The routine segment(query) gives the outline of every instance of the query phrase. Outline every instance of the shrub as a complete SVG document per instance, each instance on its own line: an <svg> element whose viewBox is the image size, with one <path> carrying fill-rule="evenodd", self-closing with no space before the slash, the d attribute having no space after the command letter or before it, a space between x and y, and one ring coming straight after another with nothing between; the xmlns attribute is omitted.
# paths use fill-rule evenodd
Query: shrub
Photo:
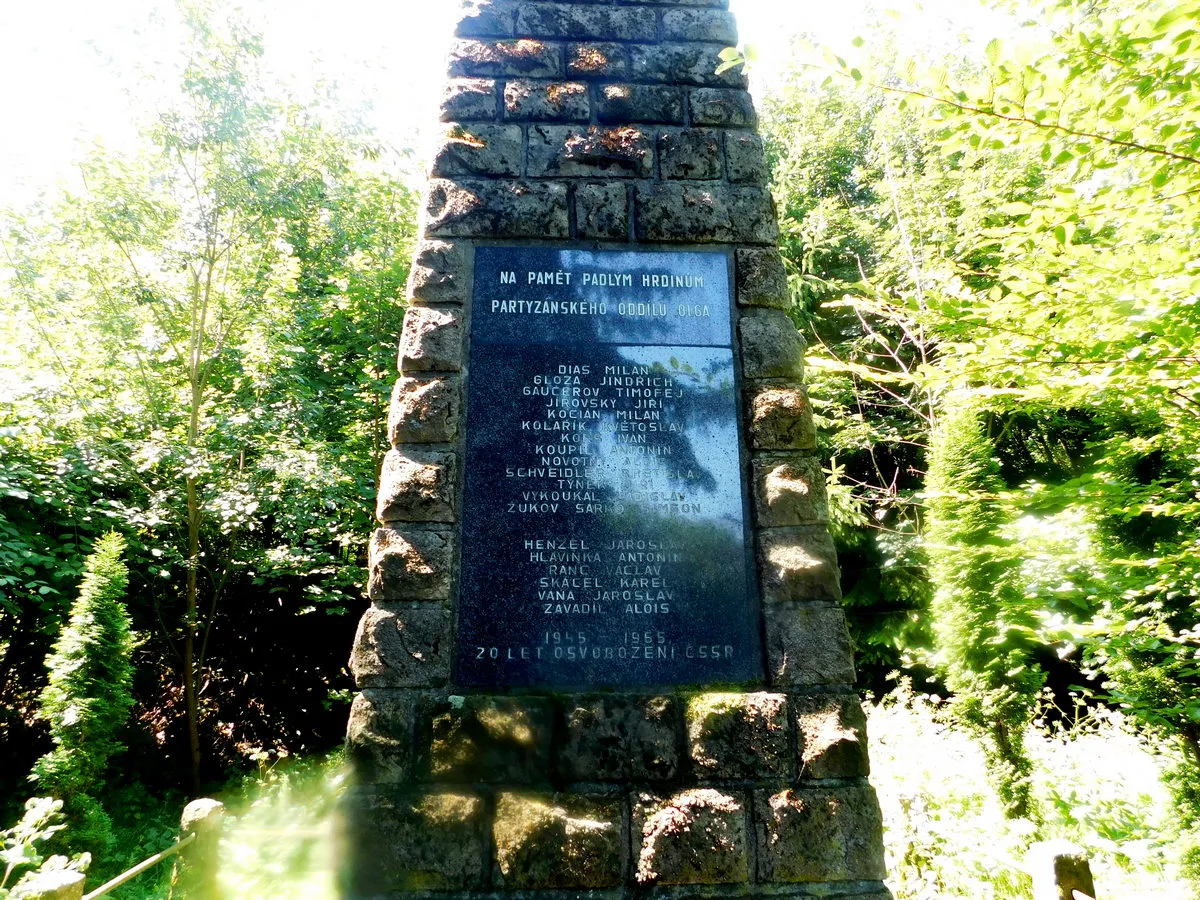
<svg viewBox="0 0 1200 900"><path fill-rule="evenodd" d="M48 723L55 748L36 763L31 777L38 782L40 791L60 798L71 829L62 839L72 848L102 849L111 842L111 820L93 796L112 755L121 748L116 736L133 706L130 622L122 601L127 586L127 569L121 558L125 544L119 534L111 533L100 539L86 561L85 572L77 600L48 660L49 680L40 700L40 714Z"/></svg>
<svg viewBox="0 0 1200 900"><path fill-rule="evenodd" d="M967 405L949 411L934 433L928 480L930 496L927 548L935 591L933 605L936 644L948 687L955 692L955 707L959 717L984 739L989 772L1009 818L1029 818L1035 815L1030 786L1031 764L1023 746L1025 730L1031 720L1045 674L1031 661L1035 620L1016 585L1017 561L999 536L1004 517L1000 496L1003 485L981 415Z"/></svg>

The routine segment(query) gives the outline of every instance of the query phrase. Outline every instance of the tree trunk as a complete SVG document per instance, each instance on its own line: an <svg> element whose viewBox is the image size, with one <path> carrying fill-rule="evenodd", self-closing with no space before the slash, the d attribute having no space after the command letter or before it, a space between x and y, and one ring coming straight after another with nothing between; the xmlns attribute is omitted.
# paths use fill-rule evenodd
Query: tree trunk
<svg viewBox="0 0 1200 900"><path fill-rule="evenodd" d="M195 647L198 630L198 582L200 511L195 481L190 475L187 479L188 528L188 562L185 604L183 659L183 680L186 708L192 795L197 797L200 792L200 766L201 762L196 668L195 663Z"/></svg>

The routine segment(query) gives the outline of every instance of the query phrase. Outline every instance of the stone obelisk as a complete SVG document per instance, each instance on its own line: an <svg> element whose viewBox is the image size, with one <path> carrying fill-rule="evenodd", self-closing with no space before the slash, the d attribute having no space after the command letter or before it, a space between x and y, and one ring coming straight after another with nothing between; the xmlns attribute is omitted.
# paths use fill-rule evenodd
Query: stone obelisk
<svg viewBox="0 0 1200 900"><path fill-rule="evenodd" d="M809 402L802 383L802 341L785 311L791 303L755 111L740 70L718 72L720 51L738 40L726 0L475 0L458 23L442 111L445 133L432 162L405 320L370 562L369 598L350 661L359 687L346 742L355 778L346 802L345 895L354 898L430 895L555 897L587 891L609 896L886 898L879 805L869 784L865 738Z"/></svg>

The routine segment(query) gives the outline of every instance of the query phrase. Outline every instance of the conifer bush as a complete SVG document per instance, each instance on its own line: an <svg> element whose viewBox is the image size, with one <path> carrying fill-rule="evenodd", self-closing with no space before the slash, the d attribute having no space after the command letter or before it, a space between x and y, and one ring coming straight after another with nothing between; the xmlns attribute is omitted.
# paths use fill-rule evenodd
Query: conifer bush
<svg viewBox="0 0 1200 900"><path fill-rule="evenodd" d="M1004 486L980 412L966 404L947 413L934 431L928 478L929 508L926 544L935 591L932 609L938 656L948 687L955 693L956 709L962 720L983 737L989 770L1006 813L1011 818L1033 818L1035 813L1030 791L1032 765L1025 750L1023 735L1033 716L1045 675L1032 660L1036 622L1016 582L1017 561L999 534L1005 517L1000 495Z"/></svg>
<svg viewBox="0 0 1200 900"><path fill-rule="evenodd" d="M102 849L111 841L111 821L94 796L111 757L122 748L117 736L132 707L131 623L123 602L127 584L127 568L122 558L126 543L120 535L111 533L99 539L88 557L79 595L47 661L48 683L40 698L40 715L48 723L55 748L36 762L31 776L38 784L38 791L61 799L70 827L64 841L74 849Z"/></svg>

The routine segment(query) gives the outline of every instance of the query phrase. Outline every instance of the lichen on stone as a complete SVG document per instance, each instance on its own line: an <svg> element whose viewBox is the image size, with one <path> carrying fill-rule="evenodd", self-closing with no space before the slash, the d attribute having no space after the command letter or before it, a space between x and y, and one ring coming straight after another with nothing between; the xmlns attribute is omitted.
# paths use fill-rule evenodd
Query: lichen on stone
<svg viewBox="0 0 1200 900"><path fill-rule="evenodd" d="M642 842L635 879L640 883L689 884L727 883L745 880L747 869L745 838L741 822L742 806L736 799L713 789L699 788L676 794L647 816L642 828Z"/></svg>
<svg viewBox="0 0 1200 900"><path fill-rule="evenodd" d="M561 110L569 100L585 92L583 85L571 83L552 83L546 87L546 96L550 102Z"/></svg>
<svg viewBox="0 0 1200 900"><path fill-rule="evenodd" d="M609 63L609 59L602 51L593 47L582 47L577 51L573 60L573 65L581 71L602 71Z"/></svg>
<svg viewBox="0 0 1200 900"><path fill-rule="evenodd" d="M615 803L584 797L570 797L563 803L555 802L555 798L503 793L498 796L493 831L497 867L506 887L545 888L595 888L612 886L620 882L619 828L615 825L620 814Z"/></svg>
<svg viewBox="0 0 1200 900"><path fill-rule="evenodd" d="M422 820L432 828L437 828L457 825L474 817L478 809L479 802L476 798L455 794L433 794L423 797L415 807L415 811Z"/></svg>
<svg viewBox="0 0 1200 900"><path fill-rule="evenodd" d="M632 126L608 129L591 128L585 133L573 135L564 144L565 159L574 161L603 162L636 168L647 155L648 149L644 133Z"/></svg>

